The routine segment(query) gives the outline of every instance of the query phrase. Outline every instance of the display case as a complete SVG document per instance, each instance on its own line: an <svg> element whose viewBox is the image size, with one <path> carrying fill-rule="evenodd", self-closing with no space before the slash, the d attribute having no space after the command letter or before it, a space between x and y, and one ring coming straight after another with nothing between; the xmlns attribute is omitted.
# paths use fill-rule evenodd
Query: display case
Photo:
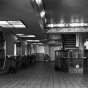
<svg viewBox="0 0 88 88"><path fill-rule="evenodd" d="M55 51L55 70L63 71L68 72L68 50L59 50Z"/></svg>
<svg viewBox="0 0 88 88"><path fill-rule="evenodd" d="M82 50L78 50L74 49L76 50L59 50L55 51L55 70L68 72L71 73L83 73L83 51ZM85 58L84 63L88 63L87 62ZM87 67L86 64L85 67Z"/></svg>
<svg viewBox="0 0 88 88"><path fill-rule="evenodd" d="M68 55L69 60L68 58L68 60L69 72L72 73L83 73L83 51L81 50L69 50Z"/></svg>

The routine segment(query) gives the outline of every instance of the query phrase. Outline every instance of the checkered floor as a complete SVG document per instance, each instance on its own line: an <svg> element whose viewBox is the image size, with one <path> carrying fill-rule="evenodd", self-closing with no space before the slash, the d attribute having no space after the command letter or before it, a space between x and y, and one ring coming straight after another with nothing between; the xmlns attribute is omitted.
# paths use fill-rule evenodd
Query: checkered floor
<svg viewBox="0 0 88 88"><path fill-rule="evenodd" d="M54 62L47 62L45 63L35 63L37 64L33 66L29 66L28 68L20 70L17 73L13 74L9 74L7 73L0 75L0 88L88 88L88 74L79 74L67 73L63 72L55 71L54 66Z"/></svg>

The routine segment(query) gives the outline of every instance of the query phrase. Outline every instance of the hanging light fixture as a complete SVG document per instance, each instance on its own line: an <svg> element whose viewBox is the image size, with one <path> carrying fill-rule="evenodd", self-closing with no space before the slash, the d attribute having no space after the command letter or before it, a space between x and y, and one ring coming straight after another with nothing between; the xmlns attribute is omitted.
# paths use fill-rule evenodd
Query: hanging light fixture
<svg viewBox="0 0 88 88"><path fill-rule="evenodd" d="M43 2L40 0L35 0L35 2L39 5Z"/></svg>
<svg viewBox="0 0 88 88"><path fill-rule="evenodd" d="M45 10L42 10L40 13L41 18L43 18L45 15Z"/></svg>

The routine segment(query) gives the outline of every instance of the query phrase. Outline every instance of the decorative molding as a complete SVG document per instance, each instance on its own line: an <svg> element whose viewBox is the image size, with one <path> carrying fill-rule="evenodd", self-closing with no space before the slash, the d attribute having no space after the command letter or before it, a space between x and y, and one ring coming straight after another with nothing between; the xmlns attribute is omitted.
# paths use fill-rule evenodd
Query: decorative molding
<svg viewBox="0 0 88 88"><path fill-rule="evenodd" d="M45 28L45 32L48 33L66 33L71 32L69 33L76 32L88 32L88 27L67 27L63 28Z"/></svg>
<svg viewBox="0 0 88 88"><path fill-rule="evenodd" d="M63 37L59 34L48 34L47 37L47 39L51 40L54 39L61 39Z"/></svg>
<svg viewBox="0 0 88 88"><path fill-rule="evenodd" d="M62 43L62 41L55 41L53 40L48 43L50 44L57 44L61 45Z"/></svg>
<svg viewBox="0 0 88 88"><path fill-rule="evenodd" d="M49 48L50 54L49 52L50 60L51 61L55 61L55 51L57 50L61 50L61 46L50 46Z"/></svg>

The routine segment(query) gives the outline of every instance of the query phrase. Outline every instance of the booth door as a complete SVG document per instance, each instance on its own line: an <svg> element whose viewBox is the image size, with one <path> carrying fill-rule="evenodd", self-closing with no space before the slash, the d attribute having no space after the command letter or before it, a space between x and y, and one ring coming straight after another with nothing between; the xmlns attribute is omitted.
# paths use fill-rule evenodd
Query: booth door
<svg viewBox="0 0 88 88"><path fill-rule="evenodd" d="M80 50L71 50L73 51L69 51L69 62L68 60L69 68L69 72L72 73L83 73L83 62L82 64L83 60L82 62L83 58L82 60L83 54L84 53Z"/></svg>

